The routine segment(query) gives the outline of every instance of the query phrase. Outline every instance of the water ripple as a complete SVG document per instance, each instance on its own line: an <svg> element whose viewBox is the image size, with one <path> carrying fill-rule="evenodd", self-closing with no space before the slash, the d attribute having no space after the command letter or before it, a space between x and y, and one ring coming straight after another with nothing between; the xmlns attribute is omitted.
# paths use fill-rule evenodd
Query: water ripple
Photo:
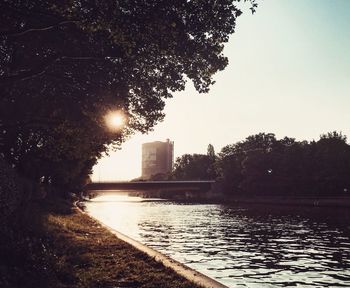
<svg viewBox="0 0 350 288"><path fill-rule="evenodd" d="M98 197L86 204L88 213L117 230L211 277L229 286L244 287L350 287L350 234L349 229L350 213L346 211L327 211L310 208L279 208L252 206L243 207L224 205L203 205L153 201L118 201L118 196L109 202Z"/></svg>

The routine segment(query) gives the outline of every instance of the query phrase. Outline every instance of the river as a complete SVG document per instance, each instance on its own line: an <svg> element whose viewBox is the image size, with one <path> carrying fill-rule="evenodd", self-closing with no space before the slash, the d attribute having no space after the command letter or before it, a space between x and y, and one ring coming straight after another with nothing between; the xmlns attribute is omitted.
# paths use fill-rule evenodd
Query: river
<svg viewBox="0 0 350 288"><path fill-rule="evenodd" d="M92 216L118 231L145 244L230 287L350 287L350 211L345 209L286 206L205 204L185 203L134 197L129 197L124 194L110 193L100 195L86 203L86 211Z"/></svg>

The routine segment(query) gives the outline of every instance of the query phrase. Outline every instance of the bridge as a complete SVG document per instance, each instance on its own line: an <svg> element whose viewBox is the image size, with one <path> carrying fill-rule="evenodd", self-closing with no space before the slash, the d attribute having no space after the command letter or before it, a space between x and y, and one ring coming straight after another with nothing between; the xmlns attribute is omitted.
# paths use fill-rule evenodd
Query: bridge
<svg viewBox="0 0 350 288"><path fill-rule="evenodd" d="M214 180L196 180L192 181L138 181L132 182L128 181L116 182L94 182L86 185L85 190L91 191L95 190L96 191L117 190L140 191L164 191L168 192L172 191L195 192L207 192L211 190L212 186L215 182Z"/></svg>

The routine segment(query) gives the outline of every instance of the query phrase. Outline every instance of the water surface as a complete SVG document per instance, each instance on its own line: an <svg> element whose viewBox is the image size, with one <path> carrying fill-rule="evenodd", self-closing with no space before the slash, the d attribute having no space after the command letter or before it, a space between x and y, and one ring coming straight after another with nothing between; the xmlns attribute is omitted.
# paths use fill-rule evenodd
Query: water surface
<svg viewBox="0 0 350 288"><path fill-rule="evenodd" d="M284 207L249 205L242 206L232 205L178 203L169 201L148 200L124 195L110 193L100 195L86 203L88 213L113 228L205 274L230 287L350 287L350 213L344 209L285 206Z"/></svg>

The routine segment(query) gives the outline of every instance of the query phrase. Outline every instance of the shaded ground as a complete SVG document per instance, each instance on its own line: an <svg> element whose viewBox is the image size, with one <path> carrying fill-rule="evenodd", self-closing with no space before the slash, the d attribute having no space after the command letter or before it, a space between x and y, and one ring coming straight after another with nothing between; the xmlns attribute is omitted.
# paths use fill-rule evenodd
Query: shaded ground
<svg viewBox="0 0 350 288"><path fill-rule="evenodd" d="M0 287L102 287L198 287L143 253L119 239L86 215L81 214L67 202L59 201L53 202L39 202L34 205L26 212L26 216L21 225L22 232L15 236L15 240L5 246L0 247Z"/></svg>

